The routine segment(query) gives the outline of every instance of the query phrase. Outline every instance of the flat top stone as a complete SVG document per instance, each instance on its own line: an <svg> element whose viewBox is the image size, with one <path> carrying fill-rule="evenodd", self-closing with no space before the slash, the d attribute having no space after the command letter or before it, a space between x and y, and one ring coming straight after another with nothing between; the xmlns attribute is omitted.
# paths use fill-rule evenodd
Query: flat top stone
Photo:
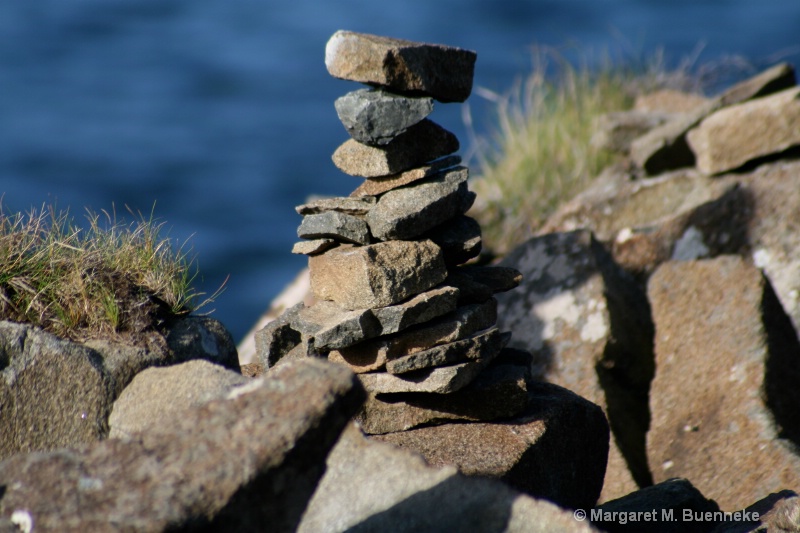
<svg viewBox="0 0 800 533"><path fill-rule="evenodd" d="M462 102L468 98L471 92L475 63L477 56L475 52L459 48L436 44L429 44L368 34L339 30L328 40L325 52L325 63L329 73L337 78L386 87L396 92L428 95L442 102Z"/></svg>
<svg viewBox="0 0 800 533"><path fill-rule="evenodd" d="M328 211L335 211L351 215L365 215L374 205L377 200L374 196L366 195L361 195L357 198L353 197L340 197L320 198L309 201L306 203L295 207L296 212L301 215L318 214Z"/></svg>
<svg viewBox="0 0 800 533"><path fill-rule="evenodd" d="M349 195L353 197L376 196L386 192L412 183L425 178L431 177L441 171L458 165L461 161L461 156L453 155L440 159L429 164L399 173L386 176L366 179L361 185Z"/></svg>

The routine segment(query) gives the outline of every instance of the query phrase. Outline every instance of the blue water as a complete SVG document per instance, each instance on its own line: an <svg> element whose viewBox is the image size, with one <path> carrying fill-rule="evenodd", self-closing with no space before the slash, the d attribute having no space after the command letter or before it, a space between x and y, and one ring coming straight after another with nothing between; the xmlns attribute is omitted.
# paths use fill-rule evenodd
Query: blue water
<svg viewBox="0 0 800 533"><path fill-rule="evenodd" d="M300 218L292 209L310 194L348 194L359 181L337 171L329 156L347 136L334 111L333 100L359 85L329 78L324 65L324 43L338 28L459 46L478 51L475 86L502 93L531 66L530 46L572 46L585 52L611 50L628 57L646 57L661 48L672 65L695 53L701 63L739 55L758 69L781 59L800 65L800 0L489 0L429 1L203 0L7 0L0 3L0 191L6 211L20 211L54 202L80 219L85 208L154 211L176 242L188 241L203 276L199 289L211 293L228 277L227 289L209 309L239 339L306 260L290 253ZM464 153L469 153L470 137L462 120L462 105L439 105L431 117L460 137ZM492 130L491 107L477 95L468 101L478 135Z"/></svg>

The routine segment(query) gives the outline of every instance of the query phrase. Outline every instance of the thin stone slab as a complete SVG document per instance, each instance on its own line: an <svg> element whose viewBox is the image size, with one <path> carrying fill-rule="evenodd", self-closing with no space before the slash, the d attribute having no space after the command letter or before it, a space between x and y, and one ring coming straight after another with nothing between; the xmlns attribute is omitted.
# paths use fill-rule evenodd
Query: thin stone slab
<svg viewBox="0 0 800 533"><path fill-rule="evenodd" d="M339 349L376 336L380 334L380 326L374 316L369 309L347 310L332 302L322 301L312 306L304 308L298 312L292 323L292 327L308 338L312 338L314 348L321 350Z"/></svg>
<svg viewBox="0 0 800 533"><path fill-rule="evenodd" d="M403 172L386 176L367 179L349 195L353 197L378 196L390 190L398 188L435 175L444 170L457 166L461 161L461 157L456 155L451 155L435 161L429 164Z"/></svg>
<svg viewBox="0 0 800 533"><path fill-rule="evenodd" d="M482 237L480 225L475 219L462 215L454 218L432 229L424 235L438 245L442 250L446 264L450 267L464 263L480 254L482 247Z"/></svg>
<svg viewBox="0 0 800 533"><path fill-rule="evenodd" d="M442 345L396 359L387 361L386 366L387 372L397 375L434 367L439 367L458 363L464 361L492 358L503 348L510 338L510 334L501 334L497 328L493 328L488 331L469 338Z"/></svg>
<svg viewBox="0 0 800 533"><path fill-rule="evenodd" d="M717 174L738 168L750 161L781 152L800 145L800 87L794 87L774 94L722 109L703 120L700 125L688 132L687 140L696 156L698 169L707 174Z"/></svg>
<svg viewBox="0 0 800 533"><path fill-rule="evenodd" d="M462 102L468 98L471 92L475 63L477 56L475 52L454 47L416 42L373 35L339 30L326 43L325 62L328 72L336 78L382 86L396 92L428 95L442 102Z"/></svg>
<svg viewBox="0 0 800 533"><path fill-rule="evenodd" d="M341 241L365 245L370 243L370 235L368 226L364 219L334 211L327 211L319 214L305 215L297 231L298 237L310 239L331 238Z"/></svg>
<svg viewBox="0 0 800 533"><path fill-rule="evenodd" d="M386 373L369 373L357 375L362 384L367 391L373 393L425 392L443 394L448 394L461 389L473 381L486 367L492 360L488 358L453 365L423 370L398 376Z"/></svg>
<svg viewBox="0 0 800 533"><path fill-rule="evenodd" d="M394 359L465 338L478 331L492 327L497 319L497 302L493 298L482 304L473 304L460 307L454 312L433 321L410 328L398 334L369 341L340 350L331 351L328 355L329 360L346 364L356 373L362 373L382 369L388 359Z"/></svg>
<svg viewBox="0 0 800 533"><path fill-rule="evenodd" d="M370 395L355 419L366 434L383 434L406 430L423 425L437 424L455 420L480 421L491 421L503 418L510 418L520 413L528 405L526 377L529 373L526 367L519 365L493 363L470 384L457 392L445 395L421 393L389 394Z"/></svg>
<svg viewBox="0 0 800 533"><path fill-rule="evenodd" d="M372 309L373 313L381 327L381 335L396 333L414 325L423 323L450 312L456 309L458 298L458 289L446 286L432 289L417 295L407 301L396 305Z"/></svg>
<svg viewBox="0 0 800 533"><path fill-rule="evenodd" d="M373 236L380 240L410 239L416 237L446 221L465 212L472 204L475 195L468 190L467 180L469 175L467 167L456 167L418 184L392 190L381 196L376 205L367 216L366 219Z"/></svg>
<svg viewBox="0 0 800 533"><path fill-rule="evenodd" d="M328 238L323 238L321 239L317 239L300 241L294 244L292 250L292 254L309 255L316 255L324 252L334 247L338 244L336 240Z"/></svg>
<svg viewBox="0 0 800 533"><path fill-rule="evenodd" d="M421 241L392 241L359 247L341 246L324 254L310 257L309 263L311 290L317 299L334 301L346 309L370 309L392 305L436 286L448 276L440 248L429 240Z"/></svg>
<svg viewBox="0 0 800 533"><path fill-rule="evenodd" d="M378 147L366 145L350 139L338 147L332 157L334 164L343 172L350 175L370 178L386 176L410 170L457 151L460 145L456 136L430 120L424 119L384 146Z"/></svg>
<svg viewBox="0 0 800 533"><path fill-rule="evenodd" d="M429 115L433 110L433 99L428 97L409 97L391 93L381 89L360 89L346 94L335 101L335 109L340 120L354 140L366 144L376 146L386 145L400 134Z"/></svg>
<svg viewBox="0 0 800 533"><path fill-rule="evenodd" d="M365 216L378 200L373 196L363 195L357 198L353 197L340 197L322 198L316 199L295 207L296 212L301 215L307 215L318 214L330 211L334 211L355 216Z"/></svg>

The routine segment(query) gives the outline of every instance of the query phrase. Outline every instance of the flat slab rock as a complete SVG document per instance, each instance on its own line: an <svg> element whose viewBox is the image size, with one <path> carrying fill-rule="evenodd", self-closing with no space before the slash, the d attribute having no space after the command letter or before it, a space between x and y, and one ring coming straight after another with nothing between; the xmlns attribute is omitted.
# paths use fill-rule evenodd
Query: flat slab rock
<svg viewBox="0 0 800 533"><path fill-rule="evenodd" d="M365 220L361 218L336 211L328 211L318 214L305 215L297 231L298 238L317 239L331 238L337 241L365 245L370 244L371 240L369 229Z"/></svg>
<svg viewBox="0 0 800 533"><path fill-rule="evenodd" d="M364 195L358 197L337 197L319 198L300 205L295 207L296 212L301 215L319 214L330 211L334 211L355 216L365 216L378 200L374 196Z"/></svg>
<svg viewBox="0 0 800 533"><path fill-rule="evenodd" d="M569 391L558 386L541 382L528 383L529 401L527 409L516 418L499 423L459 423L419 428L382 435L373 435L371 439L393 444L401 448L419 453L433 466L453 465L466 475L500 479L513 488L539 498L544 498L566 507L587 509L593 507L602 489L609 439L609 431L605 416L599 407Z"/></svg>
<svg viewBox="0 0 800 533"><path fill-rule="evenodd" d="M494 533L549 533L560 531L579 533L599 531L586 522L576 522L572 513L544 500L537 500L521 494L494 480L467 477L460 474L452 467L430 467L420 456L363 437L355 426L349 426L327 458L325 473L304 514L298 529L298 533L375 531L398 533L411 533L440 531Z"/></svg>
<svg viewBox="0 0 800 533"><path fill-rule="evenodd" d="M333 301L347 309L365 309L389 306L432 288L442 282L447 274L446 268L440 248L430 241L389 241L361 247L340 246L323 254L309 257L309 263L311 290L317 299Z"/></svg>
<svg viewBox="0 0 800 533"><path fill-rule="evenodd" d="M333 164L343 172L349 175L370 178L392 175L415 168L457 151L460 146L455 135L427 118L410 128L387 144L379 147L366 145L350 139L338 147L332 156Z"/></svg>
<svg viewBox="0 0 800 533"><path fill-rule="evenodd" d="M528 400L526 379L530 372L525 366L513 364L501 363L502 355L485 370L470 384L458 391L448 394L409 393L369 395L367 400L355 418L364 432L368 434L383 434L406 430L419 426L445 423L456 420L479 421L488 421L511 418L521 413L527 406Z"/></svg>
<svg viewBox="0 0 800 533"><path fill-rule="evenodd" d="M379 240L397 240L414 238L443 223L466 212L472 206L475 196L468 188L469 173L467 167L456 167L420 182L404 187L389 191L382 195L375 206L366 217L372 235Z"/></svg>
<svg viewBox="0 0 800 533"><path fill-rule="evenodd" d="M356 375L367 391L376 394L382 393L421 392L448 394L461 389L473 381L486 367L492 360L488 358L451 365L423 370L398 376L381 372L360 374Z"/></svg>
<svg viewBox="0 0 800 533"><path fill-rule="evenodd" d="M340 120L354 140L369 145L386 145L397 136L429 115L433 110L433 100L428 97L409 97L391 93L381 89L360 89L346 94L335 101L335 108Z"/></svg>
<svg viewBox="0 0 800 533"><path fill-rule="evenodd" d="M432 162L428 164L399 173L381 177L377 177L365 179L350 195L352 197L361 197L378 196L390 190L395 189L438 174L442 171L459 165L461 161L461 157L456 155L450 155Z"/></svg>
<svg viewBox="0 0 800 533"><path fill-rule="evenodd" d="M412 354L389 360L386 364L386 370L391 374L402 374L430 368L450 365L465 361L487 359L493 358L507 343L510 338L510 333L502 333L496 328L492 328L488 331L476 334L468 338L441 345Z"/></svg>
<svg viewBox="0 0 800 533"><path fill-rule="evenodd" d="M395 92L427 95L443 102L462 102L468 98L471 92L475 63L477 56L475 52L454 47L424 43L340 30L329 39L325 52L325 63L329 73L337 78L386 87Z"/></svg>
<svg viewBox="0 0 800 533"><path fill-rule="evenodd" d="M361 373L384 369L387 359L392 359L420 352L442 344L453 342L471 335L476 332L493 326L497 318L497 301L492 299L481 304L472 304L459 307L454 311L437 319L422 323L396 334L361 343L353 346L329 352L328 357L331 361L347 364L354 372Z"/></svg>

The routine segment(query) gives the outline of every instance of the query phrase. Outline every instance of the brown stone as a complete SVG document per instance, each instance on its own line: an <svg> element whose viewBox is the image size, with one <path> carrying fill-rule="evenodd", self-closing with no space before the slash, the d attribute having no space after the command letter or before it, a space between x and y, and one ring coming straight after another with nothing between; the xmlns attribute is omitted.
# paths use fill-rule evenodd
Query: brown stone
<svg viewBox="0 0 800 533"><path fill-rule="evenodd" d="M431 348L411 354L388 360L386 364L386 371L392 374L403 374L429 368L444 366L466 361L493 358L505 346L511 334L501 334L497 328L493 328L486 332L477 334L471 337Z"/></svg>
<svg viewBox="0 0 800 533"><path fill-rule="evenodd" d="M461 102L467 99L471 92L476 52L437 44L429 44L340 30L331 37L326 46L325 61L329 74L338 78L386 87L392 91L402 93L425 94L443 102Z"/></svg>
<svg viewBox="0 0 800 533"><path fill-rule="evenodd" d="M357 375L362 384L367 391L375 394L386 393L419 392L443 394L448 394L460 390L474 380L486 367L492 360L487 358L453 365L422 370L398 376L382 372L361 374Z"/></svg>
<svg viewBox="0 0 800 533"><path fill-rule="evenodd" d="M385 146L375 147L359 143L351 138L337 148L332 157L334 164L343 172L350 175L368 178L382 177L399 173L415 168L459 150L459 142L455 135L430 120L425 119L394 139Z"/></svg>
<svg viewBox="0 0 800 533"><path fill-rule="evenodd" d="M353 197L376 196L389 191L435 175L446 169L457 166L461 161L461 156L448 156L426 165L399 173L387 176L365 179L363 183L349 195Z"/></svg>
<svg viewBox="0 0 800 533"><path fill-rule="evenodd" d="M750 161L800 145L800 87L794 87L774 94L722 109L705 118L697 127L688 132L687 137L689 145L696 155L698 169L708 174L716 174L738 168Z"/></svg>
<svg viewBox="0 0 800 533"><path fill-rule="evenodd" d="M424 291L440 283L446 276L446 268L439 248L430 241L391 241L360 247L340 247L323 254L310 257L309 264L312 293L319 299L331 300L348 309L366 309L391 305Z"/></svg>
<svg viewBox="0 0 800 533"><path fill-rule="evenodd" d="M544 498L565 507L587 509L593 507L600 493L604 477L609 435L606 419L599 407L565 389L551 384L537 382L529 384L530 397L528 408L516 418L500 423L460 423L412 429L407 431L373 436L372 439L390 443L421 454L433 466L454 465L466 475L496 478L506 482L509 486L538 498Z"/></svg>
<svg viewBox="0 0 800 533"><path fill-rule="evenodd" d="M698 94L668 89L664 89L649 93L638 95L635 100L634 109L645 112L666 113L672 114L677 113L686 113L708 102L710 99Z"/></svg>
<svg viewBox="0 0 800 533"><path fill-rule="evenodd" d="M800 347L796 334L768 282L761 272L738 257L724 256L711 260L664 263L651 277L648 288L656 331L656 374L650 390L651 426L647 437L650 466L656 481L678 476L688 478L703 494L717 502L725 510L740 509L768 493L800 485L800 458L781 441L800 443L800 420L796 406L800 404L800 368L796 363Z"/></svg>

